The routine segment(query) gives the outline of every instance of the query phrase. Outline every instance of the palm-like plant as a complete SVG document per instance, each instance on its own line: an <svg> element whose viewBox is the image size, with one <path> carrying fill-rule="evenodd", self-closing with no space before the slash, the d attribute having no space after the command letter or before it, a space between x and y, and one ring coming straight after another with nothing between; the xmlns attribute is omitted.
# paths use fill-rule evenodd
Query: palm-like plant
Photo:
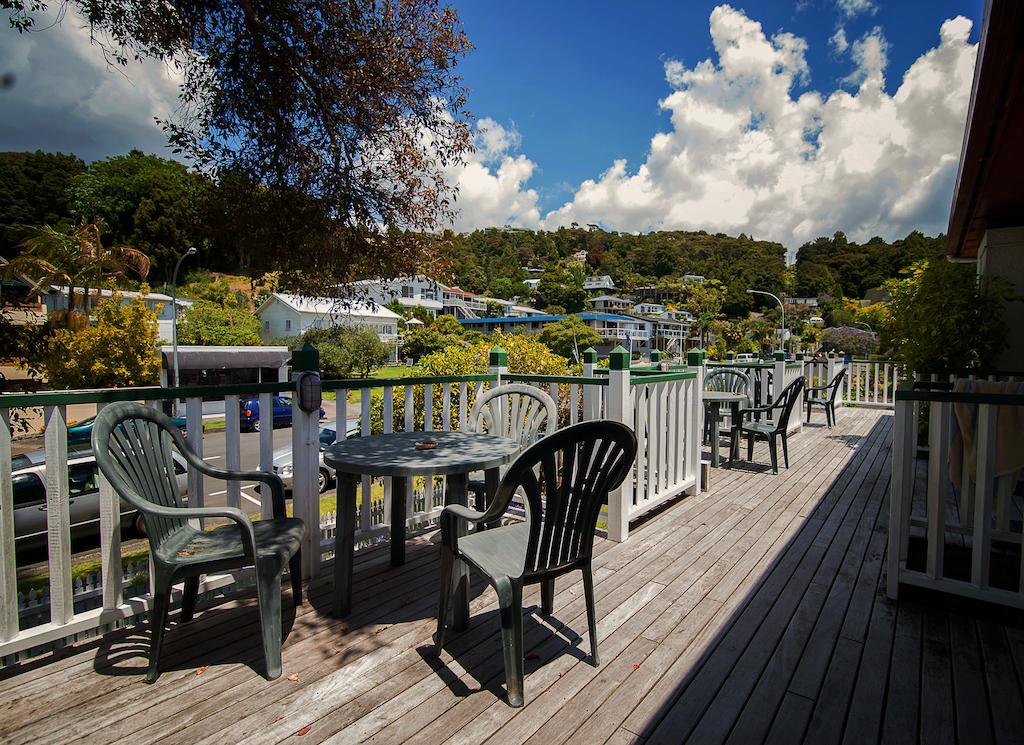
<svg viewBox="0 0 1024 745"><path fill-rule="evenodd" d="M100 288L131 272L144 279L148 274L150 267L149 257L139 250L123 245L104 246L101 239L101 226L96 223L86 223L69 234L47 226L23 228L28 235L21 243L22 252L0 270L0 274L7 276L19 273L29 276L43 286L68 286L68 310L54 318L56 322L69 327L79 327L87 322L90 292L94 288ZM82 288L82 313L77 312L76 288Z"/></svg>

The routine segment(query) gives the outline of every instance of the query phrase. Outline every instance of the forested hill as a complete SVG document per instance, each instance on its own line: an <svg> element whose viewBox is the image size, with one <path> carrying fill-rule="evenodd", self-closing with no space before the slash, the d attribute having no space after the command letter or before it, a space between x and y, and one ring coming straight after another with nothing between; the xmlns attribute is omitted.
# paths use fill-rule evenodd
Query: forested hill
<svg viewBox="0 0 1024 745"><path fill-rule="evenodd" d="M880 286L885 280L899 275L900 271L917 261L941 256L945 252L946 236L928 237L914 230L906 238L889 243L879 237L874 237L863 244L848 241L843 232L836 232L832 238L821 238L803 245L798 251L793 292L799 296L818 296L824 294L840 297L862 298L867 290Z"/></svg>
<svg viewBox="0 0 1024 745"><path fill-rule="evenodd" d="M617 287L626 289L658 284L660 280L676 280L685 274L695 274L721 280L728 290L727 305L749 305L746 289L753 287L783 292L786 248L778 243L756 240L743 235L733 237L720 233L673 231L638 235L583 228L561 228L555 231L538 231L492 228L459 235L449 235L449 255L453 279L461 288L505 298L520 293L522 280L542 275L529 273L525 268L532 267L554 272L577 252L586 251L586 262L581 268L589 275L610 275Z"/></svg>

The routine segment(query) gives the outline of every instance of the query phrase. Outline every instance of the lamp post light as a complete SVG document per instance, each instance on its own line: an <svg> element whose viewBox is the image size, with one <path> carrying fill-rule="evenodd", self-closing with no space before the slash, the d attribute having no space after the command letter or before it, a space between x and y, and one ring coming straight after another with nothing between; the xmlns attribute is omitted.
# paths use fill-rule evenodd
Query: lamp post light
<svg viewBox="0 0 1024 745"><path fill-rule="evenodd" d="M194 247L190 247L178 260L173 270L171 286L172 290L172 347L173 369L173 387L177 388L179 384L178 349L177 332L177 321L178 313L176 285L178 271L182 262L188 257L196 254L198 250ZM176 397L174 400L174 407L175 415L177 414L178 402Z"/></svg>
<svg viewBox="0 0 1024 745"><path fill-rule="evenodd" d="M781 311L781 321L782 327L781 334L782 350L785 352L786 331L784 306L782 300L777 296L769 292L749 289L745 292L749 294L755 294L768 296L773 298L779 304Z"/></svg>
<svg viewBox="0 0 1024 745"><path fill-rule="evenodd" d="M869 324L862 322L855 322L855 325L862 326L863 326L874 336L874 332L872 328Z"/></svg>

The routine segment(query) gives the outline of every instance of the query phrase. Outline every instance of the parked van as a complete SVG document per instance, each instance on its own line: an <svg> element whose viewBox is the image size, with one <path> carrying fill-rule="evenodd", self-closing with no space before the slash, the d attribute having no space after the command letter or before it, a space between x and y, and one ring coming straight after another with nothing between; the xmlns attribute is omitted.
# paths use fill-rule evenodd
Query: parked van
<svg viewBox="0 0 1024 745"><path fill-rule="evenodd" d="M259 397L240 400L240 426L243 431L260 431L260 412ZM276 395L272 397L273 407L273 424L274 428L291 426L292 420L292 397ZM325 416L325 410L321 408L319 414L320 419Z"/></svg>

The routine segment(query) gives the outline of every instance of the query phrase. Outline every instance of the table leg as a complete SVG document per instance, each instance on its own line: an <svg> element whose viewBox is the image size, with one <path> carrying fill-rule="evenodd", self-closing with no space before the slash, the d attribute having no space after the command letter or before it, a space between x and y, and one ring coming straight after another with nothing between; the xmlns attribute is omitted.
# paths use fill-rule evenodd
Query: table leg
<svg viewBox="0 0 1024 745"><path fill-rule="evenodd" d="M712 458L712 465L719 468L720 462L720 455L719 451L720 439L720 403L717 401L711 401L712 434L711 450Z"/></svg>
<svg viewBox="0 0 1024 745"><path fill-rule="evenodd" d="M406 495L407 477L392 477L391 502L390 518L391 522L391 567L397 567L405 564L406 552L406 518L407 514Z"/></svg>
<svg viewBox="0 0 1024 745"><path fill-rule="evenodd" d="M354 536L356 525L356 490L359 477L355 475L338 473L336 511L336 532L335 543L333 616L344 617L350 612L353 580Z"/></svg>
<svg viewBox="0 0 1024 745"><path fill-rule="evenodd" d="M485 504L481 507L484 511L493 501L500 481L500 472L498 468L485 470Z"/></svg>
<svg viewBox="0 0 1024 745"><path fill-rule="evenodd" d="M462 631L468 628L469 622L469 571L464 562L458 561L452 577L453 589L452 609L453 615L452 629L456 631ZM468 506L468 474L452 474L447 476L447 488L445 496L445 503ZM458 523L458 537L466 535L466 525L461 519Z"/></svg>

